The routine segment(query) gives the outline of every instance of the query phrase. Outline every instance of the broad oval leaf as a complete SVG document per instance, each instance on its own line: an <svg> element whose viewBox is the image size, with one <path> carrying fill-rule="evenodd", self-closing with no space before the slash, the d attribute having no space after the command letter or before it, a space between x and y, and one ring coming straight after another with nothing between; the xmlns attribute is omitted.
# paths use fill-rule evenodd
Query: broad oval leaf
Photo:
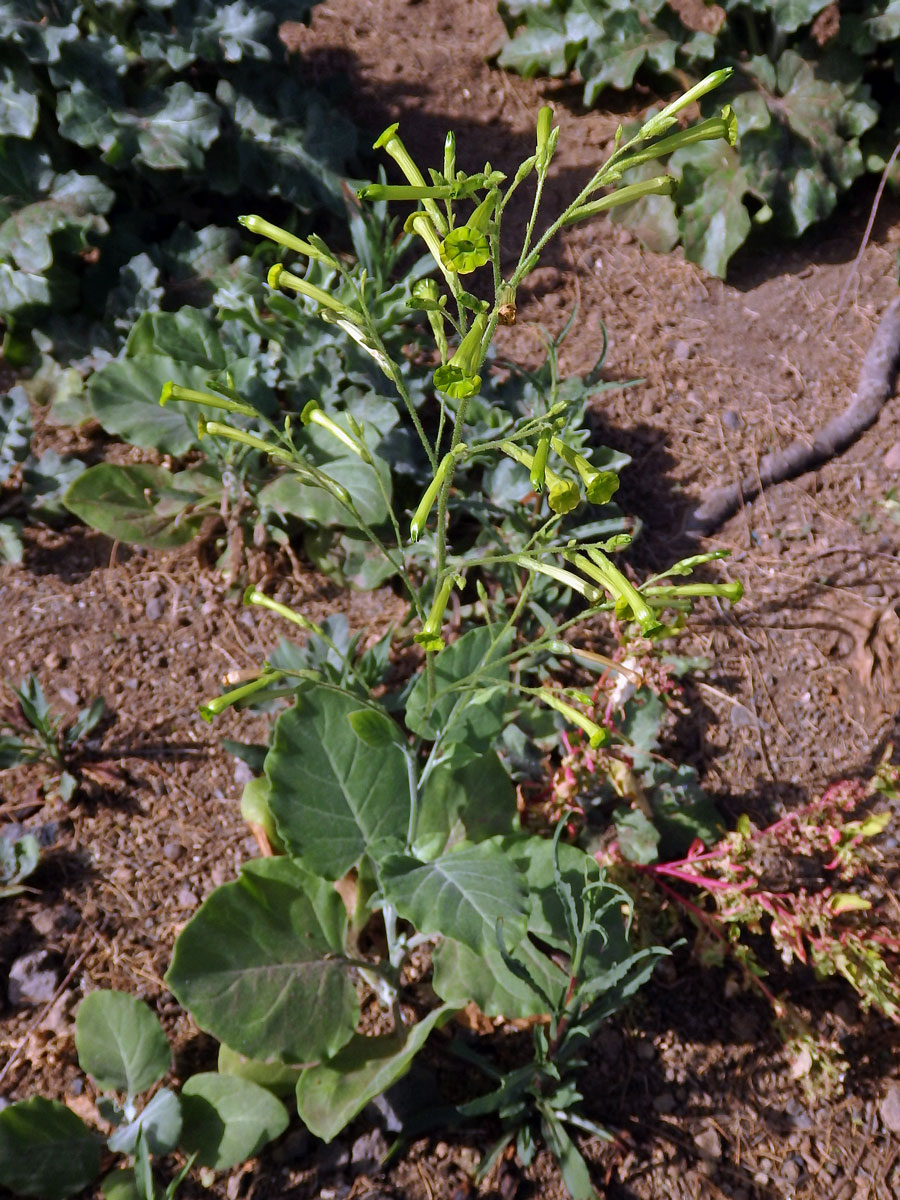
<svg viewBox="0 0 900 1200"><path fill-rule="evenodd" d="M100 990L89 994L80 1004L76 1018L75 1042L80 1066L104 1089L122 1092L131 1098L149 1088L166 1074L171 1064L171 1049L165 1034L156 1017L145 1003L127 993Z"/></svg>
<svg viewBox="0 0 900 1200"><path fill-rule="evenodd" d="M294 474L286 472L262 489L258 496L259 507L268 507L277 512L326 527L344 526L353 521L347 508L325 489L303 482ZM346 456L320 463L318 469L349 492L360 518L368 524L376 527L388 519L388 508L385 496L390 498L392 486L390 470L383 458L375 457L375 468L354 456Z"/></svg>
<svg viewBox="0 0 900 1200"><path fill-rule="evenodd" d="M153 449L179 457L199 446L197 427L199 418L217 419L221 414L203 406L181 401L171 401L163 407L158 403L164 383L173 380L186 387L205 391L208 372L200 367L189 366L168 356L144 355L140 357L113 361L93 375L88 384L88 398L93 414L107 432L143 449Z"/></svg>
<svg viewBox="0 0 900 1200"><path fill-rule="evenodd" d="M286 1108L271 1092L249 1080L208 1072L192 1076L184 1084L181 1094L184 1119L181 1142L184 1152L197 1154L196 1161L198 1165L220 1170L228 1169L254 1156L261 1148L284 1132L290 1120Z"/></svg>
<svg viewBox="0 0 900 1200"><path fill-rule="evenodd" d="M513 833L517 817L515 788L507 771L495 751L469 759L453 756L434 770L427 779L416 828L414 854L423 859L435 857L447 847L462 841L477 843L493 836Z"/></svg>
<svg viewBox="0 0 900 1200"><path fill-rule="evenodd" d="M430 1013L414 1026L386 1036L372 1037L357 1034L334 1058L304 1071L298 1081L296 1091L298 1112L304 1124L318 1137L329 1143L372 1100L390 1087L407 1073L415 1056L424 1045L432 1030L444 1024L456 1010L444 1004Z"/></svg>
<svg viewBox="0 0 900 1200"><path fill-rule="evenodd" d="M120 465L101 463L87 469L68 487L63 497L64 506L86 524L115 539L159 549L166 549L185 544L196 536L202 522L202 515L168 515L160 511L160 500L167 499L176 491L174 477L165 468L148 465ZM187 504L191 497L184 492L182 504Z"/></svg>
<svg viewBox="0 0 900 1200"><path fill-rule="evenodd" d="M490 743L503 726L503 694L496 690L481 696L474 690L454 689L453 685L475 676L482 684L506 681L509 675L508 665L495 665L487 662L488 655L494 660L501 659L511 646L511 633L494 643L490 629L483 626L469 631L436 656L434 661L435 703L429 705L427 681L423 672L410 694L406 711L406 723L412 731L433 741L441 734L444 741L469 741L471 733L479 742Z"/></svg>
<svg viewBox="0 0 900 1200"><path fill-rule="evenodd" d="M263 1087L279 1097L291 1095L295 1092L298 1079L302 1068L248 1058L223 1043L219 1046L217 1068L220 1075L231 1076L250 1081Z"/></svg>
<svg viewBox="0 0 900 1200"><path fill-rule="evenodd" d="M506 936L512 944L524 935L527 900L521 876L505 852L503 838L494 838L474 845L462 845L426 863L405 855L394 855L383 863L379 876L383 898L395 906L399 914L421 932L439 934L459 941L473 950L480 951L494 942L497 922L502 921Z"/></svg>
<svg viewBox="0 0 900 1200"><path fill-rule="evenodd" d="M301 694L296 705L282 714L275 725L264 769L271 784L268 802L279 833L289 852L302 860L309 869L334 880L341 877L367 853L377 854L378 842L405 841L408 831L410 800L407 766L403 751L393 743L371 748L358 738L349 719L359 708L359 700L323 687L312 687Z"/></svg>
<svg viewBox="0 0 900 1200"><path fill-rule="evenodd" d="M336 1053L353 1035L359 1012L356 991L349 973L336 957L343 952L347 921L344 905L333 886L290 858L278 857L245 863L239 879L215 889L178 937L165 982L202 1028L246 1056L299 1064Z"/></svg>
<svg viewBox="0 0 900 1200"><path fill-rule="evenodd" d="M9 1106L0 1113L0 1184L19 1195L40 1197L44 1200L64 1200L92 1183L99 1173L101 1164L101 1140L80 1118L63 1104L37 1097Z"/></svg>

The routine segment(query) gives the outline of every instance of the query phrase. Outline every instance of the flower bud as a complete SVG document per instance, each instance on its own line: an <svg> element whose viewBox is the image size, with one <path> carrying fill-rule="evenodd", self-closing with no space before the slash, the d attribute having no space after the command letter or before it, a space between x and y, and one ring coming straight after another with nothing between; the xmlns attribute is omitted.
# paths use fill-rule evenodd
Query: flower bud
<svg viewBox="0 0 900 1200"><path fill-rule="evenodd" d="M259 414L255 409L247 405L222 396L182 387L169 380L162 387L159 402L160 406L164 406L171 400L192 402L216 409L256 418Z"/></svg>

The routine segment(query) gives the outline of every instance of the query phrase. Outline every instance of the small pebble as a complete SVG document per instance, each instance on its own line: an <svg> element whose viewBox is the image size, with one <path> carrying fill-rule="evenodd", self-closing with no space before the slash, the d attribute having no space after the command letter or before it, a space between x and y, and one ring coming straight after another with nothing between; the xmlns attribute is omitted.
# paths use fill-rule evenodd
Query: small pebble
<svg viewBox="0 0 900 1200"><path fill-rule="evenodd" d="M185 853L185 848L180 844L173 842L168 842L163 847L163 856L170 862L177 862Z"/></svg>
<svg viewBox="0 0 900 1200"><path fill-rule="evenodd" d="M15 960L10 968L8 984L8 999L11 1004L34 1005L46 1004L52 999L59 980L59 974L54 957L44 950L37 950L29 953Z"/></svg>
<svg viewBox="0 0 900 1200"><path fill-rule="evenodd" d="M353 1143L350 1154L350 1160L356 1172L360 1173L371 1174L378 1172L381 1168L381 1164L389 1149L387 1140L381 1129L375 1128L357 1138Z"/></svg>
<svg viewBox="0 0 900 1200"><path fill-rule="evenodd" d="M740 414L734 409L729 408L724 410L721 416L722 425L728 430L735 431L741 428L743 424Z"/></svg>
<svg viewBox="0 0 900 1200"><path fill-rule="evenodd" d="M164 599L160 597L152 597L145 603L145 614L148 619L155 621L160 619L164 614L166 607Z"/></svg>
<svg viewBox="0 0 900 1200"><path fill-rule="evenodd" d="M176 903L181 908L188 909L192 909L196 907L198 903L198 898L194 892L187 888L181 888L176 895Z"/></svg>
<svg viewBox="0 0 900 1200"><path fill-rule="evenodd" d="M886 452L883 459L883 465L888 471L895 472L900 471L900 442L895 442Z"/></svg>
<svg viewBox="0 0 900 1200"><path fill-rule="evenodd" d="M73 707L77 707L80 703L78 694L72 687L62 687L58 689L58 695L63 702Z"/></svg>
<svg viewBox="0 0 900 1200"><path fill-rule="evenodd" d="M654 1097L653 1102L653 1107L656 1112L662 1114L670 1114L676 1109L676 1099L671 1093L665 1092Z"/></svg>
<svg viewBox="0 0 900 1200"><path fill-rule="evenodd" d="M721 1158L722 1154L722 1141L716 1129L708 1127L695 1136L694 1141L698 1150L703 1157L710 1160Z"/></svg>

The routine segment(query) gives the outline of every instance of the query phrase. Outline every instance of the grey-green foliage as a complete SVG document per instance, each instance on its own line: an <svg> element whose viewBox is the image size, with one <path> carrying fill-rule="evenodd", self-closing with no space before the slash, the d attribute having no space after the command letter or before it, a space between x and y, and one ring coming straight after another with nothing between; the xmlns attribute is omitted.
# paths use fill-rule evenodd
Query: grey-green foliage
<svg viewBox="0 0 900 1200"><path fill-rule="evenodd" d="M31 453L32 423L30 404L25 390L19 385L0 397L0 488L5 487L5 494L0 494L0 561L20 562L25 554L22 536L23 518L52 521L63 513L62 495L69 483L84 470L84 463L70 456L63 458L54 449L46 449L39 459Z"/></svg>
<svg viewBox="0 0 900 1200"><path fill-rule="evenodd" d="M52 770L44 785L44 791L56 790L64 801L72 798L80 782L81 751L84 740L102 719L107 710L103 698L96 698L70 721L52 709L36 676L30 675L17 687L9 686L15 701L0 706L0 771L29 763L42 762Z"/></svg>
<svg viewBox="0 0 900 1200"><path fill-rule="evenodd" d="M98 1101L98 1112L114 1129L106 1139L62 1103L37 1097L14 1103L0 1112L0 1184L16 1194L47 1200L63 1200L95 1182L101 1171L103 1146L115 1154L128 1156L132 1164L109 1171L102 1183L103 1196L117 1200L171 1200L191 1164L224 1170L250 1157L287 1127L288 1117L282 1103L253 1081L208 1072L188 1078L180 1096L167 1087L157 1087L172 1067L172 1052L160 1022L144 1002L119 991L93 991L83 1000L76 1015L76 1047L80 1066L104 1092ZM188 1165L162 1190L151 1167L151 1155L169 1155L178 1147L190 1155Z"/></svg>
<svg viewBox="0 0 900 1200"><path fill-rule="evenodd" d="M529 76L541 73L564 75L575 69L584 81L584 102L595 106L607 88L628 89L636 79L675 77L683 88L714 67L733 66L735 76L715 98L731 102L738 120L739 145L711 144L676 151L668 166L681 182L674 196L651 196L621 211L613 218L632 226L649 247L665 252L681 240L687 256L720 277L754 225L771 221L781 235L797 236L832 212L841 196L867 170L881 170L900 134L900 109L895 98L899 80L900 13L894 0L868 0L849 6L828 4L827 0L725 0L700 12L662 0L644 0L627 6L615 0L507 0L499 5L511 37L500 53L500 64Z"/></svg>
<svg viewBox="0 0 900 1200"><path fill-rule="evenodd" d="M143 0L53 0L1 0L0 23L0 318L23 334L37 322L62 339L61 313L103 320L113 332L165 292L174 305L208 292L209 271L234 253L234 236L214 225L216 212L236 211L264 197L279 197L302 212L341 207L338 176L355 150L355 132L322 95L307 86L277 33L283 21L307 21L316 0L238 0L223 6L208 0L188 4Z"/></svg>

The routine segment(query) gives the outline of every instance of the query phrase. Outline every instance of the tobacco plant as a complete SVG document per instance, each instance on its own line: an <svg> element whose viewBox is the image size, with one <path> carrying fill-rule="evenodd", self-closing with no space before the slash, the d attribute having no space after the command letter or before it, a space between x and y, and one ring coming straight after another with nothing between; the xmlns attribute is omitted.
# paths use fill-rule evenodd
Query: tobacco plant
<svg viewBox="0 0 900 1200"><path fill-rule="evenodd" d="M406 419L403 438L429 466L426 485L401 509L385 466L393 445L375 421L318 398L308 398L299 418L267 419L249 395L215 381L204 390L167 383L162 396L200 405L200 434L264 453L333 510L361 553L391 577L408 603L408 616L380 644L365 649L253 587L245 602L277 613L309 637L305 647L280 646L253 680L207 702L200 711L210 721L229 706L287 698L245 807L272 854L246 864L239 878L215 890L179 935L166 981L177 999L223 1044L221 1067L294 1092L300 1117L315 1134L330 1140L372 1099L404 1074L430 1034L472 1001L487 1015L551 1020L538 1039L533 1080L484 1101L525 1148L536 1131L546 1136L576 1197L593 1194L579 1149L564 1127L592 1129L568 1077L584 1038L649 976L658 950L628 945L629 903L585 851L522 830L511 771L533 741L576 726L598 747L609 735L584 709L591 699L578 687L555 683L577 660L596 670L616 669L609 659L578 649L577 626L611 610L648 638L665 630L666 613L690 604L698 593L738 598L739 586L651 581L641 587L613 557L631 538L590 533L591 505L605 506L618 485L617 475L568 425L583 401L556 383L523 391L518 406L490 406L488 349L499 325L516 321L516 290L560 228L669 185L667 178L619 186L628 170L681 143L734 138L730 109L684 132L671 132L683 107L725 79L717 72L618 146L559 217L538 233L541 199L558 136L549 107L539 113L535 150L510 179L489 164L471 174L458 170L452 133L440 169L421 172L392 125L377 141L407 181L367 185L361 200L413 203L405 228L430 255L439 278L420 278L409 295L432 329L438 364L421 399L411 394L405 364L390 353L374 315L371 291L318 236L302 240L255 215L243 223L308 265L293 270L278 262L268 274L275 305L282 287L299 296L307 311L348 336L390 381ZM506 276L501 269L501 223L508 200L531 177L535 185L532 211L515 264ZM504 480L504 506L471 484L492 474ZM413 664L405 678L384 670L393 647ZM381 1008L377 1033L361 1029L361 1005ZM466 276L482 268L481 297L466 289ZM580 537L566 532L564 518L581 513ZM333 458L309 454L306 430ZM681 575L713 555L692 558L672 568ZM436 1006L417 985L428 971ZM242 422L263 419L265 433L250 432Z"/></svg>

